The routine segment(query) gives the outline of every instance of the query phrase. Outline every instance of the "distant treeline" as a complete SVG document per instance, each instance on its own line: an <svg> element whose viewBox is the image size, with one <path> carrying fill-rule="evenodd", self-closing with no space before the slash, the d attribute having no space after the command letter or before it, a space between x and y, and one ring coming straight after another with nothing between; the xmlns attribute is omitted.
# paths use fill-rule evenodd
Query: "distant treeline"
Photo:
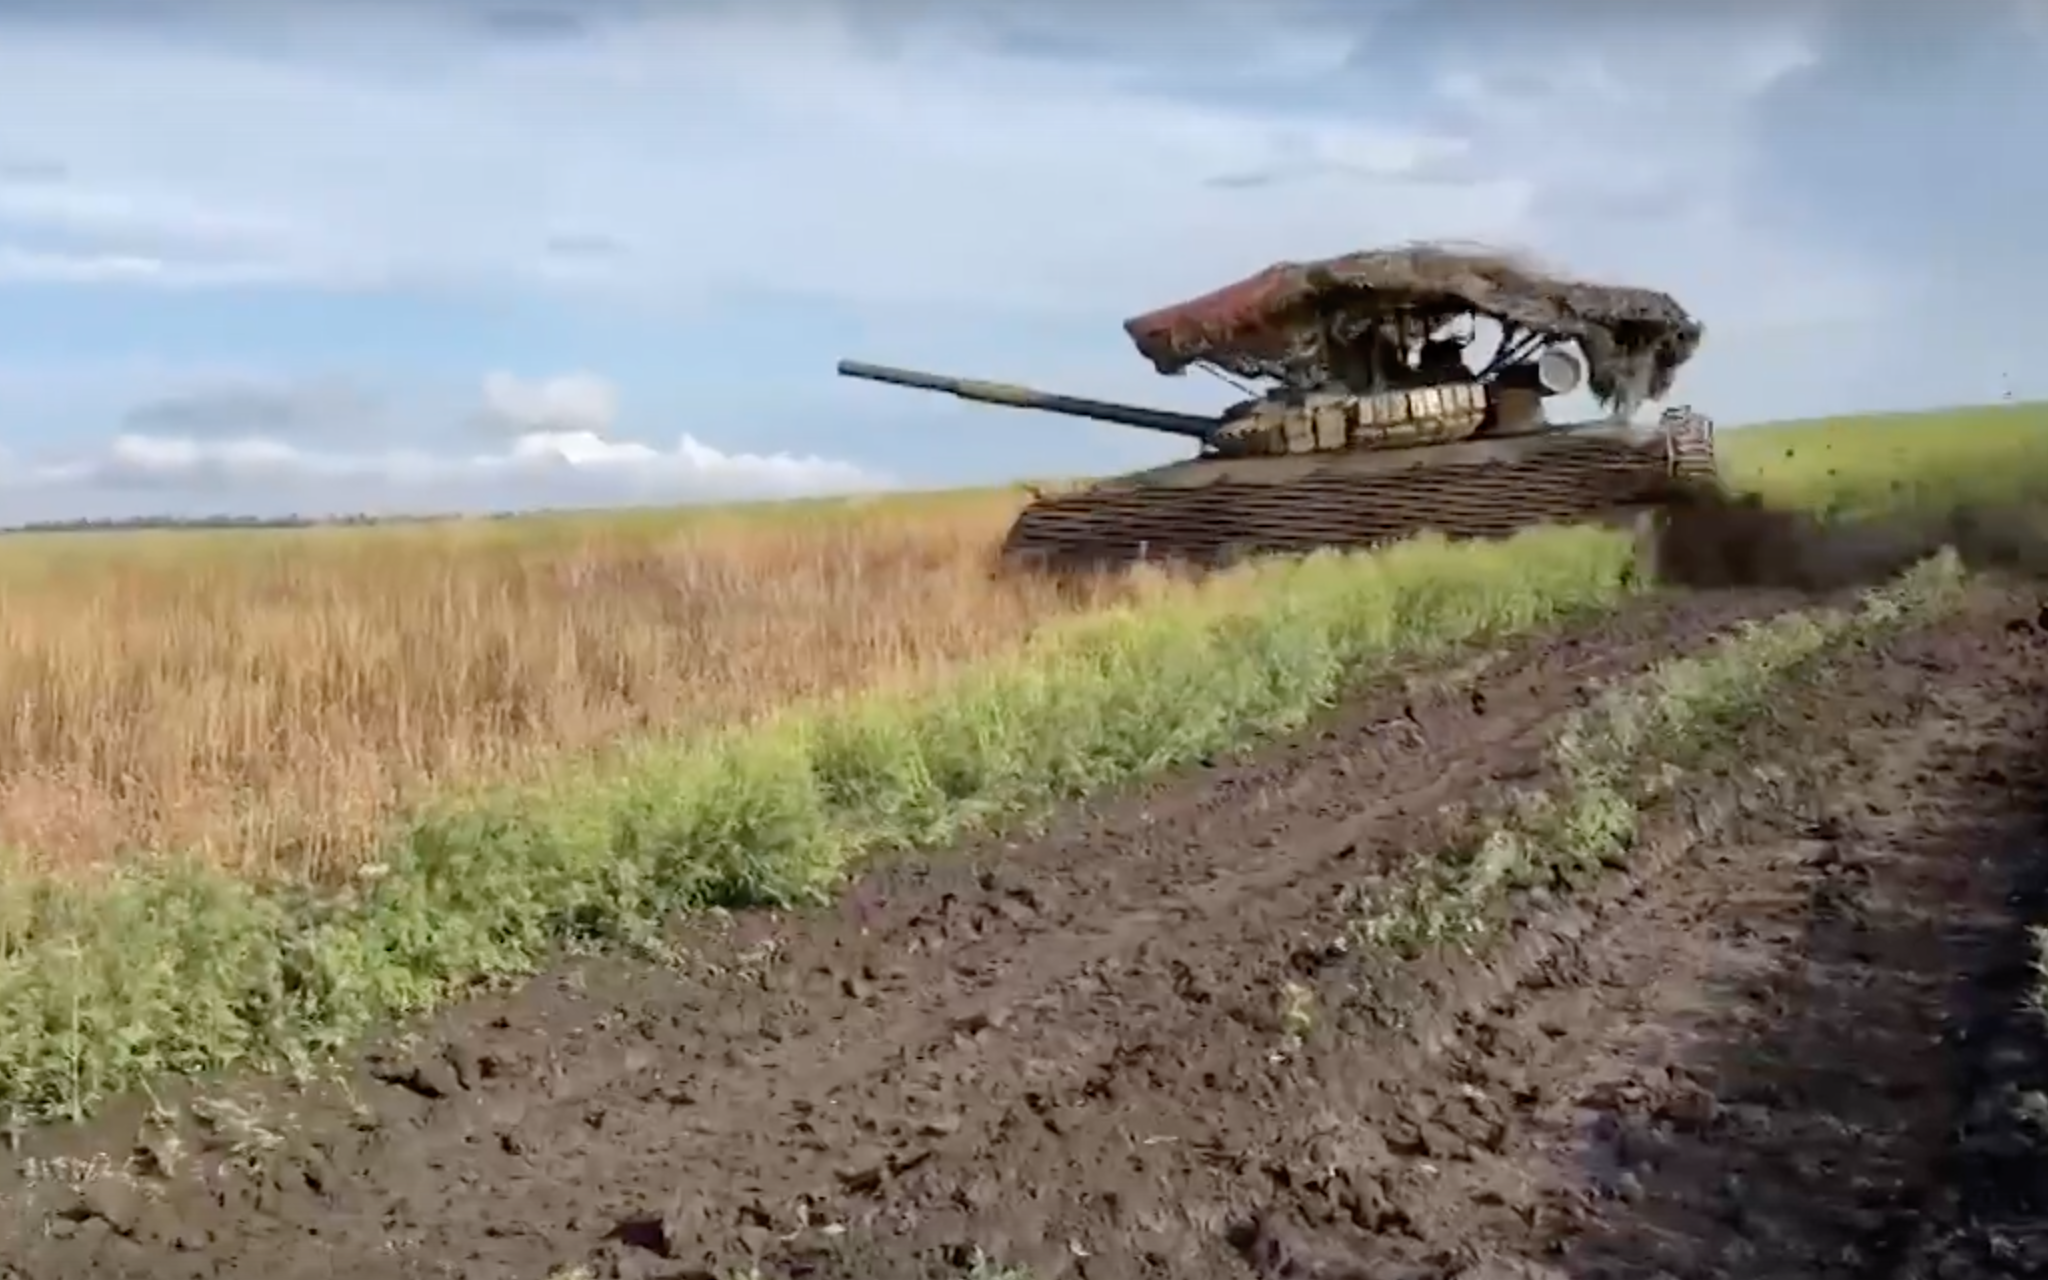
<svg viewBox="0 0 2048 1280"><path fill-rule="evenodd" d="M275 529L434 523L468 519L516 519L520 513L502 512L484 515L400 515L392 516L352 515L329 517L308 517L298 516L266 517L219 515L189 517L147 516L122 518L39 521L0 527L0 534L119 532L174 530Z"/></svg>

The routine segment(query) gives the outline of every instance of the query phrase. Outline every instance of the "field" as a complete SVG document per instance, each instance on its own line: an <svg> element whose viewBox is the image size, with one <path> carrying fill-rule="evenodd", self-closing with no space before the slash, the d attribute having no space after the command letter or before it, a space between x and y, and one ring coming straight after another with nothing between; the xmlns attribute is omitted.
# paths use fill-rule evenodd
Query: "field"
<svg viewBox="0 0 2048 1280"><path fill-rule="evenodd" d="M1981 579L1943 557L1876 591L1639 593L1619 534L1555 529L1489 547L1432 543L1186 581L1144 575L1078 592L988 574L988 556L1020 495L990 492L760 510L395 529L0 541L0 679L19 692L0 740L0 838L16 861L0 937L0 1087L18 1120L19 1168L0 1180L0 1271L108 1275L1522 1275L1540 1258L1572 1275L1835 1274L1879 1236L1892 1259L1994 1275L1979 1255L2048 1169L2016 1107L2048 1086L2026 965L2029 926L2048 922L2029 860L2043 807L2048 628L2035 587ZM1729 475L1782 501L1843 513L2039 502L2048 483L2048 412L2022 407L1723 433ZM1929 1052L1959 1016L1981 1033Z"/></svg>
<svg viewBox="0 0 2048 1280"><path fill-rule="evenodd" d="M131 850L191 852L235 872L332 880L374 853L390 822L442 787L470 787L521 775L638 733L685 732L752 719L798 700L918 679L1019 642L1049 618L1140 596L1137 586L1106 587L1096 598L1066 598L1031 580L991 580L986 559L1008 513L1003 498L917 507L814 511L789 522L712 517L690 522L469 524L265 534L176 533L0 543L0 682L33 692L0 731L0 841L51 872L90 872Z"/></svg>
<svg viewBox="0 0 2048 1280"><path fill-rule="evenodd" d="M535 775L638 734L685 732L751 720L796 703L881 686L915 685L1017 645L1051 620L1167 593L1171 584L1113 584L1086 598L988 574L990 555L1022 495L994 491L874 502L792 504L792 509L335 531L22 538L0 541L0 685L25 692L0 728L0 844L36 870L90 874L133 852L191 854L241 873L332 881L375 853L394 823L432 796ZM1816 506L1951 500L1958 487L2021 483L2048 470L2038 409L1731 432L1725 446L1731 476L1774 497Z"/></svg>

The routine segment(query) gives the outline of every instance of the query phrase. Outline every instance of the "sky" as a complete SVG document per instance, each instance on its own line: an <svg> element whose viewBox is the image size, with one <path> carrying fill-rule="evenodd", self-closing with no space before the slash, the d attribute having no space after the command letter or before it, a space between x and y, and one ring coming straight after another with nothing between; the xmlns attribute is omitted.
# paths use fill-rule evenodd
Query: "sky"
<svg viewBox="0 0 2048 1280"><path fill-rule="evenodd" d="M1214 411L1236 394L1201 374L1162 379L1130 349L1119 322L1268 265L1418 238L1469 240L1527 253L1570 274L1668 289L1707 325L1707 343L1672 395L1727 423L2048 395L2033 299L2048 287L2048 167L2032 160L2048 127L2048 0L1946 5L1803 0L1658 7L1633 0L1097 0L785 0L331 0L0 0L0 523L155 514L325 515L719 500L1109 472L1187 455L1185 441L838 379L841 356L1014 381L1084 395Z"/></svg>

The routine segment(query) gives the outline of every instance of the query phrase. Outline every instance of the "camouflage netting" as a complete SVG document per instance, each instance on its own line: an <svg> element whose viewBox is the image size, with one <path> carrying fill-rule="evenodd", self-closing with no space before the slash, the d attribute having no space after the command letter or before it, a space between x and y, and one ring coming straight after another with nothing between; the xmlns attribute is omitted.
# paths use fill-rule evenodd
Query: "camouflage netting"
<svg viewBox="0 0 2048 1280"><path fill-rule="evenodd" d="M1162 373L1175 373L1203 361L1245 377L1266 377L1305 387L1343 380L1332 366L1379 341L1396 348L1412 336L1466 315L1487 315L1509 328L1576 342L1586 358L1589 388L1604 404L1623 413L1669 392L1679 368L1696 353L1704 328L1668 294L1648 289L1587 283L1554 276L1506 253L1414 245L1306 263L1283 263L1214 293L1128 320L1125 327L1142 354Z"/></svg>

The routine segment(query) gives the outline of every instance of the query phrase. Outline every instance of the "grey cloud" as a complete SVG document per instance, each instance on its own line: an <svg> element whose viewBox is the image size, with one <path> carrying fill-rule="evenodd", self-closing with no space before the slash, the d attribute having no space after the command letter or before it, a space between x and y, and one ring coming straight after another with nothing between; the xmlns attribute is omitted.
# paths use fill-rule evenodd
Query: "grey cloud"
<svg viewBox="0 0 2048 1280"><path fill-rule="evenodd" d="M1644 4L1634 0L1552 0L1540 5L1505 5L1496 0L1393 0L1355 6L1331 0L1309 7L1325 21L1359 23L1365 36L1346 62L1351 71L1391 90L1427 94L1446 65L1485 66L1487 100L1497 104L1538 104L1557 97L1572 62L1591 51L1636 45L1682 55L1685 36L1695 32L1725 32L1749 22L1810 11L1837 0L1730 0L1708 7ZM1668 77L1675 90L1703 68L1674 59L1668 67L1644 66L1645 75Z"/></svg>
<svg viewBox="0 0 2048 1280"><path fill-rule="evenodd" d="M1202 180L1201 185L1212 189L1225 190L1243 190L1256 189L1280 185L1290 180L1308 176L1298 171L1276 166L1271 168L1214 175Z"/></svg>
<svg viewBox="0 0 2048 1280"><path fill-rule="evenodd" d="M1215 175L1202 180L1201 186L1219 190L1250 190L1280 186L1325 177L1345 177L1368 183L1380 184L1392 179L1398 180L1406 175L1369 166L1311 159L1293 161L1280 160L1264 167Z"/></svg>
<svg viewBox="0 0 2048 1280"><path fill-rule="evenodd" d="M2043 277L2034 224L2048 193L2048 169L2029 161L2034 133L2048 116L2048 50L2024 36L2021 7L1989 3L1964 10L1953 6L1865 6L1837 12L1825 27L1821 60L1777 87L1761 105L1768 162L1760 195L1788 219L1907 270L1921 269L1929 287L1980 290L2009 280L2016 269Z"/></svg>
<svg viewBox="0 0 2048 1280"><path fill-rule="evenodd" d="M1216 174L1201 179L1200 186L1216 190L1257 190L1328 177L1348 178L1370 186L1384 195L1390 188L1430 186L1439 187L1477 186L1494 178L1476 168L1469 161L1456 157L1432 157L1403 168L1320 160L1278 161L1261 167Z"/></svg>
<svg viewBox="0 0 2048 1280"><path fill-rule="evenodd" d="M573 39L589 34L593 23L589 5L570 7L533 4L491 5L484 8L477 20L482 29L495 36L518 41L550 42Z"/></svg>
<svg viewBox="0 0 2048 1280"><path fill-rule="evenodd" d="M69 166L57 159L29 154L10 154L0 149L0 185L37 186L64 182L69 176Z"/></svg>
<svg viewBox="0 0 2048 1280"><path fill-rule="evenodd" d="M297 436L363 428L383 409L380 399L355 383L339 380L318 380L298 383L227 382L178 390L134 406L124 417L124 426L134 432L200 438L231 436Z"/></svg>
<svg viewBox="0 0 2048 1280"><path fill-rule="evenodd" d="M1547 222L1595 222L1603 220L1638 222L1676 221L1699 206L1697 191L1680 176L1671 176L1661 180L1541 187L1531 199L1530 214Z"/></svg>
<svg viewBox="0 0 2048 1280"><path fill-rule="evenodd" d="M1541 5L1501 5L1495 0L1390 0L1361 8L1388 29L1398 30L1404 47L1436 50L1523 50L1527 60L1564 52L1594 35L1640 34L1657 38L1705 28L1723 30L1742 23L1785 14L1787 10L1815 13L1830 4L1854 3L1850 0L1730 0L1711 6L1645 5L1636 0L1553 0ZM1319 8L1328 17L1355 11L1340 0L1329 0Z"/></svg>
<svg viewBox="0 0 2048 1280"><path fill-rule="evenodd" d="M626 242L607 232L559 232L548 237L543 249L551 256L580 261L616 259L628 253Z"/></svg>

